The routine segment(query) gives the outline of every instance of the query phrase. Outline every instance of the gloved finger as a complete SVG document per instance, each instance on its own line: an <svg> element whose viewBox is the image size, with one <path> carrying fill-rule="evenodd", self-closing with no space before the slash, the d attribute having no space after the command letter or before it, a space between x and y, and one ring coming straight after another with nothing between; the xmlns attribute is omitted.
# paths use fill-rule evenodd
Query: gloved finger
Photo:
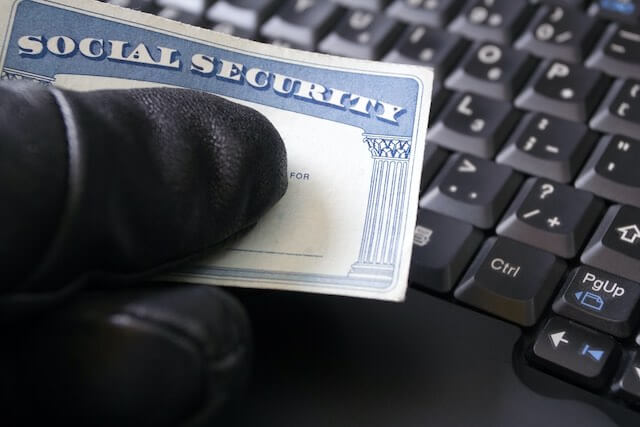
<svg viewBox="0 0 640 427"><path fill-rule="evenodd" d="M198 254L255 223L259 216L279 200L286 190L286 152L279 134L266 118L253 110L206 93L167 88L100 91L82 93L28 85L0 85L0 198L3 202L0 224L0 255L3 278L0 291L5 296L58 290L94 271L114 279L154 271L161 266Z"/></svg>
<svg viewBox="0 0 640 427"><path fill-rule="evenodd" d="M195 426L209 424L217 411L240 391L248 375L251 344L249 323L242 307L234 298L217 288L179 284L161 287L113 290L96 292L83 292L49 311L32 319L9 339L5 336L1 367L3 380L0 389L4 389L3 420L13 420L9 425L45 425L164 426Z"/></svg>

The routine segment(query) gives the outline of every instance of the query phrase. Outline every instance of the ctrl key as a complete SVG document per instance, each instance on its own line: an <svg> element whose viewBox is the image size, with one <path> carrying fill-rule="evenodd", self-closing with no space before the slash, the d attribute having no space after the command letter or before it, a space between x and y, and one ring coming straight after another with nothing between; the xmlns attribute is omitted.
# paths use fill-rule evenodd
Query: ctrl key
<svg viewBox="0 0 640 427"><path fill-rule="evenodd" d="M616 360L619 355L619 348L615 341L610 337L559 317L552 317L540 331L533 346L532 356L535 362L547 369L572 381L589 388L602 388L610 377Z"/></svg>

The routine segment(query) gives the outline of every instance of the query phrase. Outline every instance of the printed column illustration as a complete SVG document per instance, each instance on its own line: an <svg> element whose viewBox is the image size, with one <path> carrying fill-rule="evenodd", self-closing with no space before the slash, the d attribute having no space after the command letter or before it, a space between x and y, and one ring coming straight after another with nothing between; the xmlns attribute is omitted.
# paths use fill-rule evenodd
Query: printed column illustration
<svg viewBox="0 0 640 427"><path fill-rule="evenodd" d="M365 134L364 139L374 160L373 164L368 203L358 261L352 265L349 276L385 281L390 281L393 276L400 235L398 231L402 225L406 193L407 179L411 142L410 138L373 135Z"/></svg>

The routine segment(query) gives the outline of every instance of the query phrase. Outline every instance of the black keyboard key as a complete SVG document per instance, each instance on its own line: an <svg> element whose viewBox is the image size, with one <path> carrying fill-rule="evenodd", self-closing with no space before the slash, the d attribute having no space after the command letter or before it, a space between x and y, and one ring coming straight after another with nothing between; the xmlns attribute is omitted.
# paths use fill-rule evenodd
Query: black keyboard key
<svg viewBox="0 0 640 427"><path fill-rule="evenodd" d="M537 362L550 371L569 378L570 380L591 388L600 388L604 386L611 374L619 355L619 348L612 338L568 320L558 317L552 317L539 332L532 350L532 355Z"/></svg>
<svg viewBox="0 0 640 427"><path fill-rule="evenodd" d="M539 113L528 113L520 123L509 139L506 145L497 157L497 161L511 166L529 174L544 177L563 183L571 182L590 152L597 138L596 134L590 131L585 124L565 120Z"/></svg>
<svg viewBox="0 0 640 427"><path fill-rule="evenodd" d="M589 13L608 20L614 20L634 24L640 23L640 3L636 0L596 0L589 9Z"/></svg>
<svg viewBox="0 0 640 427"><path fill-rule="evenodd" d="M529 17L531 10L526 0L474 0L469 3L462 13L455 18L449 27L450 30L461 34L471 39L492 41L497 43L510 44L514 39Z"/></svg>
<svg viewBox="0 0 640 427"><path fill-rule="evenodd" d="M540 65L522 93L515 101L516 106L526 109L552 114L569 120L585 122L608 87L607 78L598 71L587 69L579 65L573 65L554 60L547 60Z"/></svg>
<svg viewBox="0 0 640 427"><path fill-rule="evenodd" d="M595 129L603 132L620 134L632 137L635 136L640 136L640 80L619 80L614 83L609 92L594 115L590 122L590 126Z"/></svg>
<svg viewBox="0 0 640 427"><path fill-rule="evenodd" d="M261 36L307 50L315 50L317 43L326 33L337 19L340 13L340 8L335 4L321 0L289 0L261 27Z"/></svg>
<svg viewBox="0 0 640 427"><path fill-rule="evenodd" d="M430 130L428 137L428 141L434 142L443 147L479 156L485 158L491 158L502 144L519 117L517 111L508 103L466 93L462 93L454 97L445 108L439 119Z"/></svg>
<svg viewBox="0 0 640 427"><path fill-rule="evenodd" d="M383 10L391 0L330 0L343 6L351 8L358 8L371 11L378 12ZM328 1L324 0L322 1Z"/></svg>
<svg viewBox="0 0 640 427"><path fill-rule="evenodd" d="M480 228L487 229L492 227L506 207L521 181L521 177L513 172L510 168L467 155L453 154L448 160L427 192L420 201L420 207L428 209L451 216L472 224Z"/></svg>
<svg viewBox="0 0 640 427"><path fill-rule="evenodd" d="M581 257L583 263L590 265L621 276L633 281L640 282L640 209L627 206L615 205L610 207Z"/></svg>
<svg viewBox="0 0 640 427"><path fill-rule="evenodd" d="M343 17L335 29L319 43L319 50L332 54L365 59L378 59L390 48L402 28L398 22L382 14L361 10L353 10Z"/></svg>
<svg viewBox="0 0 640 427"><path fill-rule="evenodd" d="M418 213L417 223L414 235L410 274L410 281L417 287L443 293L451 290L482 241L482 233L470 225L452 218L429 211L420 209Z"/></svg>
<svg viewBox="0 0 640 427"><path fill-rule="evenodd" d="M226 22L220 22L210 21L207 27L214 31L249 39L257 39L257 34L255 30L251 31L238 27L233 24Z"/></svg>
<svg viewBox="0 0 640 427"><path fill-rule="evenodd" d="M605 136L598 144L576 181L576 187L592 192L600 196L617 202L640 207L640 141L618 136Z"/></svg>
<svg viewBox="0 0 640 427"><path fill-rule="evenodd" d="M551 296L565 269L565 263L551 254L509 239L492 237L486 241L453 294L456 299L505 319L523 326L531 326L536 323Z"/></svg>
<svg viewBox="0 0 640 427"><path fill-rule="evenodd" d="M615 392L624 399L636 405L640 404L640 352L636 352L635 354L632 354L619 380L613 386Z"/></svg>
<svg viewBox="0 0 640 427"><path fill-rule="evenodd" d="M445 83L447 87L461 91L467 91L502 100L511 101L530 75L531 71L535 66L535 60L524 52L487 42L476 44L465 56L455 70L447 79Z"/></svg>
<svg viewBox="0 0 640 427"><path fill-rule="evenodd" d="M426 188L447 158L447 152L434 144L426 144L423 160L420 189L421 193Z"/></svg>
<svg viewBox="0 0 640 427"><path fill-rule="evenodd" d="M430 109L429 126L431 127L435 122L434 120L438 115L445 103L450 97L451 95L450 91L446 90L438 80L434 80L433 85L431 103Z"/></svg>
<svg viewBox="0 0 640 427"><path fill-rule="evenodd" d="M619 77L637 78L640 74L640 31L636 28L625 27L614 24L610 24L594 51L586 62L586 66L597 68L609 74Z"/></svg>
<svg viewBox="0 0 640 427"><path fill-rule="evenodd" d="M202 24L202 17L198 14L194 14L185 10L179 9L172 7L164 7L157 12L157 15L162 17L187 24L196 26Z"/></svg>
<svg viewBox="0 0 640 427"><path fill-rule="evenodd" d="M570 7L574 9L584 9L587 0L549 0L545 1L548 3L555 4L562 6Z"/></svg>
<svg viewBox="0 0 640 427"><path fill-rule="evenodd" d="M104 2L114 5L130 9L142 11L150 13L156 13L159 8L154 4L153 0L107 0Z"/></svg>
<svg viewBox="0 0 640 427"><path fill-rule="evenodd" d="M390 5L386 11L388 15L402 21L418 24L422 24L438 28L443 28L453 17L464 2L460 0L396 0Z"/></svg>
<svg viewBox="0 0 640 427"><path fill-rule="evenodd" d="M565 258L573 258L585 242L589 232L596 223L604 206L602 202L590 193L544 179L529 178L497 227L497 233L548 251Z"/></svg>
<svg viewBox="0 0 640 427"><path fill-rule="evenodd" d="M162 8L167 7L184 11L189 13L193 15L197 15L200 17L205 11L208 6L212 1L210 0L156 0L157 5ZM148 0L148 3L152 3L152 0Z"/></svg>
<svg viewBox="0 0 640 427"><path fill-rule="evenodd" d="M393 49L385 56L384 60L389 62L406 63L426 66L433 68L436 80L442 79L452 67L468 45L462 38L444 31L435 30L424 26L413 26L408 28Z"/></svg>
<svg viewBox="0 0 640 427"><path fill-rule="evenodd" d="M257 34L258 28L264 21L269 16L273 13L279 4L279 0L218 0L208 10L206 15L209 20L216 22L223 22L231 24L236 27L253 34Z"/></svg>
<svg viewBox="0 0 640 427"><path fill-rule="evenodd" d="M580 62L590 50L603 28L602 24L578 11L558 6L541 6L528 28L518 40L515 46L519 49L525 49L538 56L556 58L572 62Z"/></svg>
<svg viewBox="0 0 640 427"><path fill-rule="evenodd" d="M626 338L633 332L640 316L640 284L636 283L591 267L581 266L571 272L561 292L553 304L553 309L556 313L617 337Z"/></svg>

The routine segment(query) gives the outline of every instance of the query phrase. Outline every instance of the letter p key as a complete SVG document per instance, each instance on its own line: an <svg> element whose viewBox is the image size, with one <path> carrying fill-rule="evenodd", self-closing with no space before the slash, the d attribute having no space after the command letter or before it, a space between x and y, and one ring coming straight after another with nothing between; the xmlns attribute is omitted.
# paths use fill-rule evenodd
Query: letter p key
<svg viewBox="0 0 640 427"><path fill-rule="evenodd" d="M555 78L563 78L567 77L570 73L570 69L567 65L559 62L554 62L548 70L546 76L548 80L552 80Z"/></svg>

